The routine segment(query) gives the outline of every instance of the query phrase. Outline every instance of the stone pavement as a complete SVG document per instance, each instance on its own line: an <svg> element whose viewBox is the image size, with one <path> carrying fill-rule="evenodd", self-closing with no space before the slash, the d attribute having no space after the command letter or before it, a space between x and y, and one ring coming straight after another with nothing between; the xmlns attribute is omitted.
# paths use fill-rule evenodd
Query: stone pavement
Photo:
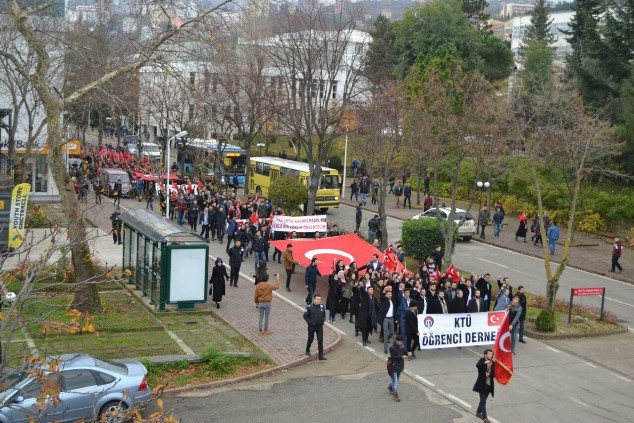
<svg viewBox="0 0 634 423"><path fill-rule="evenodd" d="M621 274L609 272L611 265L611 255L613 239L585 233L576 232L574 236L575 246L570 247L568 266L629 283L634 285L634 250L624 246L620 262L624 270ZM504 227L499 238L493 238L493 226L489 225L486 229L486 240L480 239L477 234L472 240L482 242L534 257L543 258L543 249L539 246L534 246L530 239L530 230L527 236L527 242L513 240L519 223L519 217L507 215L504 220ZM406 220L422 212L422 204L418 206L413 204L411 209L396 208L394 195L387 195L385 208L387 216L401 220ZM558 263L563 251L563 244L567 234L567 228L560 228L560 238L556 251L551 261ZM350 193L349 187L351 181L349 177L346 192L346 198L341 203L352 206L357 206L358 202L349 201ZM370 212L378 212L378 207L371 204L368 197L368 203L363 209ZM471 209L471 214L477 219L477 205ZM468 204L461 202L457 202L457 207L466 208ZM360 227L363 234L367 233L367 227ZM448 199L441 198L441 202L449 203ZM416 193L411 196L415 204Z"/></svg>
<svg viewBox="0 0 634 423"><path fill-rule="evenodd" d="M241 278L237 288L228 285L220 309L216 309L215 304L209 299L208 303L200 306L236 329L239 333L250 341L278 365L286 365L311 359L304 354L307 334L306 324L302 317L303 309L276 292L273 300L269 325L272 335L266 336L258 336L258 313L253 300L253 279L248 276L253 267L252 258L242 265ZM115 208L112 199L104 197L101 205L94 205L94 194L90 193L88 205L82 203L87 221L105 231L110 230L111 224L109 217ZM119 259L118 265L121 265L122 247L111 242L102 245L96 257L118 255ZM337 345L341 338L332 328L324 327L324 346L327 351ZM216 255L226 258L224 246L212 241L210 247L210 270ZM122 211L141 208L145 208L145 203L132 199L122 199L121 204ZM285 274L280 268L270 267L271 282L274 282L274 273L279 272L283 275L282 282L283 286ZM316 354L316 340L312 351ZM189 227L185 224L184 231L188 231Z"/></svg>

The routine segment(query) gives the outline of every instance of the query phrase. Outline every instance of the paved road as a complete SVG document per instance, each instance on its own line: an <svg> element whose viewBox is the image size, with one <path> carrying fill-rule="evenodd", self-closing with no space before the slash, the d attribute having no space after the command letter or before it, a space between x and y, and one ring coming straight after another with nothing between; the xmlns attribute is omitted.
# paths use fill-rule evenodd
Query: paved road
<svg viewBox="0 0 634 423"><path fill-rule="evenodd" d="M219 389L187 393L165 399L166 409L173 409L175 415L184 422L210 423L215 422L233 422L240 423L254 421L265 423L361 422L368 423L383 423L395 421L422 421L440 423L474 423L480 420L449 401L425 388L411 378L404 376L401 380L400 389L401 403L393 402L386 388L389 383L384 364L362 349L357 348L353 343L346 343L330 354L327 362L316 361L266 379Z"/></svg>
<svg viewBox="0 0 634 423"><path fill-rule="evenodd" d="M540 294L545 294L546 279L543 259L531 257L486 244L475 242L458 241L453 258L454 264L459 268L466 271L472 271L478 274L488 271L495 278L499 275L510 277L514 286L524 285L529 292ZM605 309L615 314L624 325L634 328L634 285L628 284L612 279L571 268L567 268L561 277L558 297L569 301L571 287L606 287ZM350 225L350 219L354 220L354 208L343 205L338 209L328 210L329 220L333 223L341 222L339 226ZM388 241L393 243L400 239L402 221L392 218L387 218L388 232ZM600 297L575 297L574 302L599 307L600 303ZM364 211L361 231L367 230L367 222L374 214ZM418 213L412 209L412 215ZM552 265L553 271L557 265Z"/></svg>

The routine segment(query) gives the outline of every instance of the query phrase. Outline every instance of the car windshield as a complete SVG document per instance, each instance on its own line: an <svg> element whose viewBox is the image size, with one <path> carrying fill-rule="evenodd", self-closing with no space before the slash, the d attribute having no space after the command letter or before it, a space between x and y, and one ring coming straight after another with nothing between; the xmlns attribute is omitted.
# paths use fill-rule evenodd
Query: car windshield
<svg viewBox="0 0 634 423"><path fill-rule="evenodd" d="M128 374L128 368L124 364L102 359L95 358L95 365L100 368L126 375Z"/></svg>
<svg viewBox="0 0 634 423"><path fill-rule="evenodd" d="M339 187L338 176L336 175L323 175L320 179L320 184L319 188L322 189L335 189Z"/></svg>
<svg viewBox="0 0 634 423"><path fill-rule="evenodd" d="M0 403L4 402L6 398L10 397L12 394L26 386L30 381L29 375L25 373L13 373L0 378Z"/></svg>
<svg viewBox="0 0 634 423"><path fill-rule="evenodd" d="M462 220L465 214L465 212L455 212L454 220ZM466 213L466 217L465 220L468 221L473 220L473 218L471 214L470 213Z"/></svg>
<svg viewBox="0 0 634 423"><path fill-rule="evenodd" d="M115 183L119 180L120 178L122 183L128 183L130 182L129 177L127 174L122 174L119 173L115 174L109 174L108 177L110 182Z"/></svg>
<svg viewBox="0 0 634 423"><path fill-rule="evenodd" d="M442 218L446 219L447 218L447 214L442 210L438 210L434 208L430 209L426 212L424 214L425 217L435 217L438 215Z"/></svg>
<svg viewBox="0 0 634 423"><path fill-rule="evenodd" d="M142 147L142 151L145 153L150 154L160 154L159 146L157 145L143 145Z"/></svg>

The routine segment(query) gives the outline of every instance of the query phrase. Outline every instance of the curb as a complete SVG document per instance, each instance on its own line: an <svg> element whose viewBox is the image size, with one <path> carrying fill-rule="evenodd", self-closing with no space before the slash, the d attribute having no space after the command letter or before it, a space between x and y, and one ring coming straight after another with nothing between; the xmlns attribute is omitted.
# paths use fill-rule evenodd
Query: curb
<svg viewBox="0 0 634 423"><path fill-rule="evenodd" d="M551 334L533 331L534 330L525 329L525 334L534 339L547 340L564 340L568 339L591 338L621 334L629 332L628 328L620 324L618 325L618 330L607 332L597 332L585 334Z"/></svg>
<svg viewBox="0 0 634 423"><path fill-rule="evenodd" d="M254 373L230 379L221 380L203 384L188 386L179 388L165 389L163 392L167 394L175 394L192 391L213 389L238 383L266 377L307 363L314 360L313 356L310 357L306 356L289 363L277 366L271 369L267 369ZM335 330L336 340L332 343L324 347L324 354L333 350L341 343L342 339L340 335Z"/></svg>

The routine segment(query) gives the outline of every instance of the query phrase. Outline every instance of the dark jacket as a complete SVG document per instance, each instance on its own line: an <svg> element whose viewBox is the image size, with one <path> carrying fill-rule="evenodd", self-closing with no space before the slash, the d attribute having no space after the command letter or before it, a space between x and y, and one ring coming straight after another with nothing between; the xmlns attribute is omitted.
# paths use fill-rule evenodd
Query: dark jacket
<svg viewBox="0 0 634 423"><path fill-rule="evenodd" d="M355 216L356 222L359 222L359 224L362 220L362 208L358 206L356 208Z"/></svg>
<svg viewBox="0 0 634 423"><path fill-rule="evenodd" d="M521 293L516 293L519 298L519 304L522 308L522 310L520 316L520 321L524 321L526 318L527 302L525 294Z"/></svg>
<svg viewBox="0 0 634 423"><path fill-rule="evenodd" d="M470 301L468 302L467 307L467 311L468 313L481 312L486 311L484 303L484 299L480 298L480 307L478 308L475 297L472 297Z"/></svg>
<svg viewBox="0 0 634 423"><path fill-rule="evenodd" d="M226 233L228 237L231 237L236 233L237 229L237 223L232 219L228 221L228 223Z"/></svg>
<svg viewBox="0 0 634 423"><path fill-rule="evenodd" d="M209 294L212 295L212 301L216 302L220 302L222 300L222 296L225 295L225 280L230 278L224 265L220 265L218 266L214 266L212 271L212 275L209 281L210 286L209 290Z"/></svg>
<svg viewBox="0 0 634 423"><path fill-rule="evenodd" d="M337 312L337 307L341 293L340 285L340 281L334 279L334 275L330 275L329 280L329 286L326 304L326 308L328 311Z"/></svg>
<svg viewBox="0 0 634 423"><path fill-rule="evenodd" d="M318 276L322 276L317 267L311 264L307 268L306 266L305 277L305 284L307 285L311 285L315 287L317 283L317 278Z"/></svg>
<svg viewBox="0 0 634 423"><path fill-rule="evenodd" d="M254 252L264 252L266 248L266 242L264 238L262 237L255 237L253 240L252 248Z"/></svg>
<svg viewBox="0 0 634 423"><path fill-rule="evenodd" d="M243 247L238 247L234 246L230 248L228 253L229 257L229 262L230 266L235 267L240 267L242 262L243 254Z"/></svg>
<svg viewBox="0 0 634 423"><path fill-rule="evenodd" d="M364 288L360 293L360 304L358 318L358 326L362 331L367 330L371 331L376 325L376 310L375 305L376 303L374 298L369 296L368 292Z"/></svg>
<svg viewBox="0 0 634 423"><path fill-rule="evenodd" d="M456 296L454 299L449 302L449 313L465 313L467 312L467 308L466 301L464 296L460 298L460 297Z"/></svg>
<svg viewBox="0 0 634 423"><path fill-rule="evenodd" d="M306 308L303 314L303 318L307 323L309 328L317 328L322 327L326 319L326 310L323 304L318 305L310 304Z"/></svg>
<svg viewBox="0 0 634 423"><path fill-rule="evenodd" d="M404 369L404 361L403 356L407 354L404 347L400 347L396 344L395 340L393 344L389 349L390 355L391 360L392 358L393 366L393 371L398 373L402 373Z"/></svg>
<svg viewBox="0 0 634 423"><path fill-rule="evenodd" d="M487 365L485 361L484 357L479 359L476 365L478 372L478 376L473 388L473 391L480 393L484 393L486 388L486 379ZM495 365L493 362L490 367L489 373L490 383L490 392L492 397L494 397L494 369Z"/></svg>
<svg viewBox="0 0 634 423"><path fill-rule="evenodd" d="M385 297L384 297L380 307L377 313L377 323L379 324L383 324L383 322L389 310L389 306L390 302L389 303ZM397 310L396 304L393 298L389 301L391 301L393 308L393 318L396 317L396 308Z"/></svg>
<svg viewBox="0 0 634 423"><path fill-rule="evenodd" d="M409 338L417 336L418 330L418 319L416 314L412 310L408 310L405 314L405 335Z"/></svg>

